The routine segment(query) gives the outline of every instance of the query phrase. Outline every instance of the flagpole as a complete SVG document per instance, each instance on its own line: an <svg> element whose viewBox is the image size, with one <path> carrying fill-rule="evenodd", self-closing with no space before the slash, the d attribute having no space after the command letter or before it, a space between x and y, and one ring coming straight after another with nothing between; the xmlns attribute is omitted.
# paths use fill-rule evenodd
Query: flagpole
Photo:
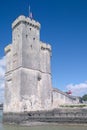
<svg viewBox="0 0 87 130"><path fill-rule="evenodd" d="M30 4L29 6L29 14L28 14L30 18Z"/></svg>
<svg viewBox="0 0 87 130"><path fill-rule="evenodd" d="M31 9L29 4L29 17L32 21L33 16L32 15Z"/></svg>

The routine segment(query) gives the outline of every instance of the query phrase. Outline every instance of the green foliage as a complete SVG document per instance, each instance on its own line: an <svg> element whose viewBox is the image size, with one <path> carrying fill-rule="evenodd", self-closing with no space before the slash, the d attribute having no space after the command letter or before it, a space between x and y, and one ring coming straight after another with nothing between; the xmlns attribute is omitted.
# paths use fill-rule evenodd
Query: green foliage
<svg viewBox="0 0 87 130"><path fill-rule="evenodd" d="M82 99L83 101L87 101L87 94L83 95Z"/></svg>
<svg viewBox="0 0 87 130"><path fill-rule="evenodd" d="M87 105L83 104L80 104L76 105L62 105L59 107L65 107L72 108L76 107L80 108L87 107Z"/></svg>

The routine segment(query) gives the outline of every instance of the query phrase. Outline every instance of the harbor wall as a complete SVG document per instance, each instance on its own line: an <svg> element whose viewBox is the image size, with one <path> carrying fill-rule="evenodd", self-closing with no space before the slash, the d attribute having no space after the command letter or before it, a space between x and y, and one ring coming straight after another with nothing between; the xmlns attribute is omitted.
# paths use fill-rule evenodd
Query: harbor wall
<svg viewBox="0 0 87 130"><path fill-rule="evenodd" d="M63 108L64 109L58 108L60 109L56 109L48 111L34 111L30 112L18 113L4 113L3 117L3 121L8 124L21 124L19 125L23 124L21 125L25 124L24 125L28 124L27 125L31 123L35 123L36 121L36 124L41 123L58 123L62 124L66 123L73 124L75 123L80 124L86 124L87 122L87 109L77 108L79 109L75 108L69 108L71 109Z"/></svg>

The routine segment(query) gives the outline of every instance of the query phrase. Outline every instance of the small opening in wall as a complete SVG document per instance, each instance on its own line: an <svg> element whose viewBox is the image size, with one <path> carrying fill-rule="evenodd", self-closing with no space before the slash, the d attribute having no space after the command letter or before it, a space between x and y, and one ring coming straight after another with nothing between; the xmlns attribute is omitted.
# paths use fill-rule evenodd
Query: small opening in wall
<svg viewBox="0 0 87 130"><path fill-rule="evenodd" d="M32 48L32 44L30 47Z"/></svg>
<svg viewBox="0 0 87 130"><path fill-rule="evenodd" d="M26 35L26 39L28 37L27 33Z"/></svg>
<svg viewBox="0 0 87 130"><path fill-rule="evenodd" d="M32 39L35 40L35 37Z"/></svg>
<svg viewBox="0 0 87 130"><path fill-rule="evenodd" d="M28 116L32 116L29 112L28 115Z"/></svg>
<svg viewBox="0 0 87 130"><path fill-rule="evenodd" d="M39 82L41 79L41 75L39 73L37 78Z"/></svg>
<svg viewBox="0 0 87 130"><path fill-rule="evenodd" d="M42 80L41 79L41 77L38 77L38 81Z"/></svg>

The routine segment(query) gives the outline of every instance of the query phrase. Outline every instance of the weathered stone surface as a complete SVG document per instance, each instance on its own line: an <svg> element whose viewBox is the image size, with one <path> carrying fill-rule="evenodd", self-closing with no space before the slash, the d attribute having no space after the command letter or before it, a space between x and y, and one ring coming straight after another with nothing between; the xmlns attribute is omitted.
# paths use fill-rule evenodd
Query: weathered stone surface
<svg viewBox="0 0 87 130"><path fill-rule="evenodd" d="M87 109L53 109L55 110L47 111L38 111L32 112L16 113L5 113L3 119L4 117L5 123L10 123L14 124L13 123L26 125L30 124L34 125L33 124L32 122L36 122L37 125L39 123L37 122L44 123L60 123L64 124L65 123L69 123L73 124L76 123L80 124L87 123Z"/></svg>
<svg viewBox="0 0 87 130"><path fill-rule="evenodd" d="M53 122L61 122L63 119L63 122L71 121L72 120L71 116L70 118L66 118L65 116L60 116L60 112L57 118L54 111L49 111L49 112L46 110L51 110L60 106L58 105L65 104L78 103L76 100L68 95L58 90L56 90L52 88L51 65L51 47L49 44L44 43L40 41L40 23L39 23L24 16L20 16L13 22L12 27L12 44L11 44L5 48L7 67L6 65L5 86L5 94L4 115L4 122L12 122L19 123L26 120L30 121ZM75 115L72 114L74 117L75 119ZM81 120L82 122L82 117Z"/></svg>
<svg viewBox="0 0 87 130"><path fill-rule="evenodd" d="M5 48L7 62L6 81L6 93L5 97L6 101L4 105L4 112L22 112L26 110L27 111L40 110L51 109L52 104L51 101L52 88L51 79L50 59L51 55L51 46L41 42L40 39L40 24L29 18L26 18L25 16L21 16L13 22L12 27L12 44ZM10 80L7 78L11 77L11 79Z"/></svg>
<svg viewBox="0 0 87 130"><path fill-rule="evenodd" d="M6 66L6 72L8 72L12 70L12 45L11 44L9 45L5 48L6 57L6 61L7 65Z"/></svg>
<svg viewBox="0 0 87 130"><path fill-rule="evenodd" d="M75 104L79 104L79 98L77 98L73 96L71 96L57 89L53 88L52 92L53 98L53 108L58 108L58 106L65 105L70 105L73 104L71 105Z"/></svg>

